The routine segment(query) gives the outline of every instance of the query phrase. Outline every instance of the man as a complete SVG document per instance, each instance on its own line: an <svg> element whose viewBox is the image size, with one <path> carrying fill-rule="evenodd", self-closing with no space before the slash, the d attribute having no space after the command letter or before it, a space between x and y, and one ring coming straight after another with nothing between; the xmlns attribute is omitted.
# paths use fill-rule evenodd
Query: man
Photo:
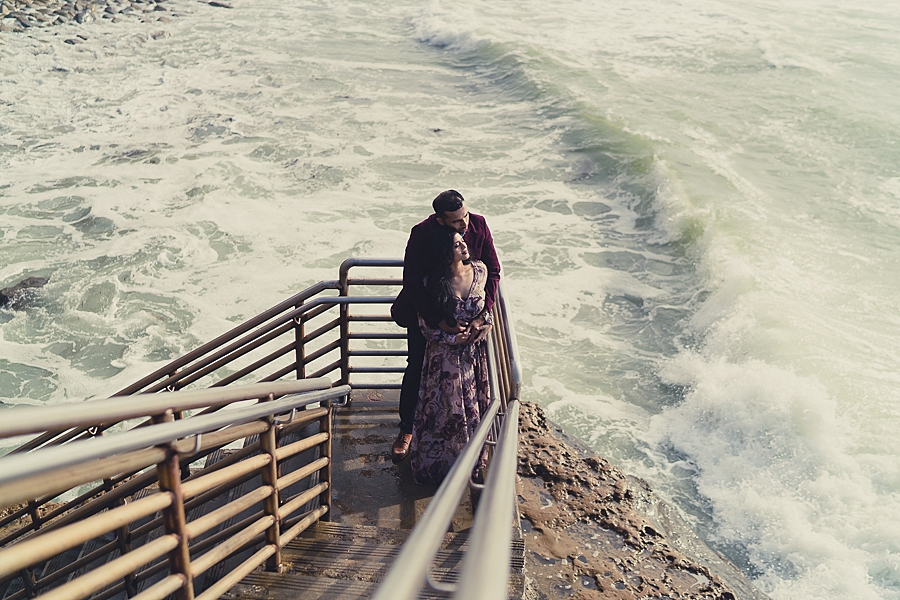
<svg viewBox="0 0 900 600"><path fill-rule="evenodd" d="M430 236L436 227L449 226L458 231L466 242L471 258L482 261L488 269L488 281L485 288L485 313L491 310L496 298L500 277L500 265L495 251L491 234L483 216L469 213L463 196L455 190L448 190L439 194L432 202L434 214L412 228L404 256L403 286L391 309L392 317L397 324L407 329L408 349L407 367L403 377L400 398L400 432L392 448L392 460L399 463L407 456L412 436L412 429L419 389L426 344L419 327L418 316L432 323L437 321L423 284L423 279L428 269L426 261ZM441 320L440 327L449 333L460 333L465 331L476 341L488 332L482 329L484 318L479 316L465 327L459 326L451 327Z"/></svg>

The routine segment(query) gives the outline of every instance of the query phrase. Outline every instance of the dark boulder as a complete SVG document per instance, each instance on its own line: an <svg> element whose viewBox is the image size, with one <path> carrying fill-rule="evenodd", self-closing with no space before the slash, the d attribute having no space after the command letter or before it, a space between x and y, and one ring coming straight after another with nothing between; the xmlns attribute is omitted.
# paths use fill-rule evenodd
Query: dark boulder
<svg viewBox="0 0 900 600"><path fill-rule="evenodd" d="M34 289L43 287L50 279L43 277L28 277L16 285L6 288L0 289L0 307L16 308L20 308L29 297Z"/></svg>

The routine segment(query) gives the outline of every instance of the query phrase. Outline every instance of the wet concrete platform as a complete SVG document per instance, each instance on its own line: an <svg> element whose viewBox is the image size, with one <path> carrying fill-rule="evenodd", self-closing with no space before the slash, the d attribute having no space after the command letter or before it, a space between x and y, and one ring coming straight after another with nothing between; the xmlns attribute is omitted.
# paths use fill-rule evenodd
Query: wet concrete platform
<svg viewBox="0 0 900 600"><path fill-rule="evenodd" d="M332 521L352 525L363 525L391 529L410 530L420 518L437 489L437 486L416 484L413 479L408 459L398 464L392 463L390 455L391 447L399 431L398 401L400 392L394 390L368 390L353 393L347 407L336 408L333 423L333 466ZM472 525L471 499L466 494L449 529L454 532L463 531Z"/></svg>
<svg viewBox="0 0 900 600"><path fill-rule="evenodd" d="M285 546L282 555L282 573L255 570L222 596L223 600L346 600L370 598L394 561L415 523L422 517L438 486L421 486L414 482L408 460L395 465L391 460L391 446L399 431L398 392L365 391L353 393L348 407L335 407L333 422L332 462L332 509L327 518L332 522L318 522ZM447 584L457 581L472 522L471 498L466 494L457 511L433 563L432 578ZM510 598L520 598L525 583L519 563L510 583ZM422 589L419 599L436 599L444 596Z"/></svg>

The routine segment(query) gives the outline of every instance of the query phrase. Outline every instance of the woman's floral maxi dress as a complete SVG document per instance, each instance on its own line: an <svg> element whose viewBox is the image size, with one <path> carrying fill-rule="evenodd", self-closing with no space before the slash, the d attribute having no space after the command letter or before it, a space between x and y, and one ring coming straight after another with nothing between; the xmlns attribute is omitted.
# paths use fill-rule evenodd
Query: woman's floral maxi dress
<svg viewBox="0 0 900 600"><path fill-rule="evenodd" d="M456 459L474 432L489 404L489 389L487 369L487 342L483 341L473 344L450 344L454 337L439 329L432 329L420 318L420 327L426 340L426 348L410 451L412 472L417 483L439 484L449 472ZM459 321L469 322L481 313L484 307L484 290L487 279L487 269L481 261L472 261L474 272L472 287L466 301L458 298L455 316ZM476 468L484 468L486 461L485 452ZM490 315L486 314L486 322L490 324Z"/></svg>

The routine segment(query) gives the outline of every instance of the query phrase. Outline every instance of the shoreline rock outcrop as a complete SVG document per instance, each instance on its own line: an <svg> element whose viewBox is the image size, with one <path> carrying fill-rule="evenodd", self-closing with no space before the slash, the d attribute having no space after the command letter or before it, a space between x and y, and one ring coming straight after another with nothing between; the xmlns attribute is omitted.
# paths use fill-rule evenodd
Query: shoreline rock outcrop
<svg viewBox="0 0 900 600"><path fill-rule="evenodd" d="M102 19L118 22L124 19L136 19L146 23L165 23L180 15L171 0L0 0L0 32L23 32L36 28L75 23L82 25ZM233 8L230 4L221 0L199 0L203 3L220 8ZM64 41L70 44L80 44L88 39L86 35L79 34Z"/></svg>
<svg viewBox="0 0 900 600"><path fill-rule="evenodd" d="M766 596L754 588L735 566L709 549L677 515L662 502L642 480L629 476L569 437L549 420L539 405L523 401L520 413L520 439L517 487L526 553L526 596L529 600L605 598L619 600L686 598L701 600L767 600Z"/></svg>
<svg viewBox="0 0 900 600"><path fill-rule="evenodd" d="M33 294L33 290L40 288L47 284L50 279L43 277L28 277L17 284L6 288L0 289L0 308L20 308L29 298Z"/></svg>

